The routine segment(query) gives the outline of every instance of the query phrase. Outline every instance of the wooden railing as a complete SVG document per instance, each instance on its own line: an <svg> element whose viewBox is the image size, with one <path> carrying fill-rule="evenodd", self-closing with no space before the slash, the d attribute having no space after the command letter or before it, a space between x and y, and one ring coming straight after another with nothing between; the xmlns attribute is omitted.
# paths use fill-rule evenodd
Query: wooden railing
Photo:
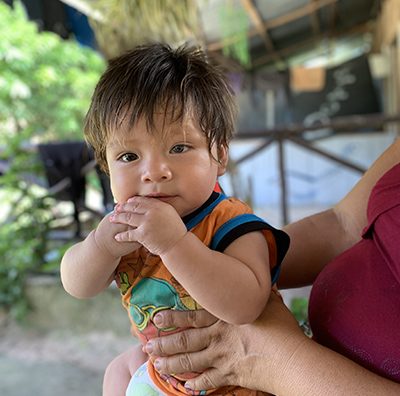
<svg viewBox="0 0 400 396"><path fill-rule="evenodd" d="M378 130L383 131L384 126L393 123L400 123L400 114L391 115L379 114L369 114L367 115L359 115L340 117L335 118L325 123L320 122L309 126L302 124L291 124L280 127L258 131L241 131L235 136L235 140L265 139L263 142L250 152L235 160L235 165L238 165L251 158L274 143L278 145L278 163L281 193L280 202L281 215L283 224L289 223L287 197L287 187L284 144L289 141L308 150L318 154L328 159L360 173L364 173L366 169L348 160L339 157L320 148L316 147L313 143L318 140L333 136L351 134L356 132L368 134L365 129L377 131Z"/></svg>

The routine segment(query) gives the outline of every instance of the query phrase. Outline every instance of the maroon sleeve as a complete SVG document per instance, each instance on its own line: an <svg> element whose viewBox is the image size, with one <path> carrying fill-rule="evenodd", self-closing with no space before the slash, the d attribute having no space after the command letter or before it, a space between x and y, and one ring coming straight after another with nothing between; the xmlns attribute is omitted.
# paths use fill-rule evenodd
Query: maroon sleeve
<svg viewBox="0 0 400 396"><path fill-rule="evenodd" d="M377 183L371 193L368 209L368 224L363 233L363 238L368 239L373 239L378 250L398 282L400 283L400 164L397 164L386 173Z"/></svg>
<svg viewBox="0 0 400 396"><path fill-rule="evenodd" d="M382 214L375 220L374 227L373 237L376 246L399 284L400 284L400 201L397 206L393 207Z"/></svg>

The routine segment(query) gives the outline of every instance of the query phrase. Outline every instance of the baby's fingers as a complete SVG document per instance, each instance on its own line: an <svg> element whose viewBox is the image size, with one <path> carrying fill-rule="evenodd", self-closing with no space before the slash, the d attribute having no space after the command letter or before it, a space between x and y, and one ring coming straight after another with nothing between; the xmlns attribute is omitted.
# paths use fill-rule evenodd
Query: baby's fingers
<svg viewBox="0 0 400 396"><path fill-rule="evenodd" d="M166 205L163 202L155 198L137 196L130 198L126 202L122 203L118 203L115 208L115 212L123 212L127 211L129 212L133 212L137 214L144 214L150 210L156 207Z"/></svg>
<svg viewBox="0 0 400 396"><path fill-rule="evenodd" d="M136 242L137 240L135 229L131 229L127 231L126 231L116 234L114 238L119 242Z"/></svg>
<svg viewBox="0 0 400 396"><path fill-rule="evenodd" d="M110 222L124 224L133 227L137 227L140 223L141 218L142 220L142 215L137 214L132 212L114 212L110 217Z"/></svg>

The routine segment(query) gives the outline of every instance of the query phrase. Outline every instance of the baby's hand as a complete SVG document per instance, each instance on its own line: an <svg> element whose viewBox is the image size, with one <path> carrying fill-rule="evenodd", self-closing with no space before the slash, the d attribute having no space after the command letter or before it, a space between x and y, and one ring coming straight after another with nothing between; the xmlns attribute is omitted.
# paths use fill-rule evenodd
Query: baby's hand
<svg viewBox="0 0 400 396"><path fill-rule="evenodd" d="M104 217L98 225L95 231L95 239L96 243L100 250L104 251L109 254L114 258L118 258L132 252L137 249L142 245L134 241L130 241L129 243L124 242L122 243L117 241L115 237L118 234L122 232L127 231L130 227L124 224L118 224L110 221L114 211Z"/></svg>
<svg viewBox="0 0 400 396"><path fill-rule="evenodd" d="M187 232L186 227L173 206L156 198L140 197L129 198L128 203L119 204L111 218L111 222L122 224L129 227L129 229L117 233L115 237L117 241L124 242L133 241L137 241L145 247L152 253L156 255L161 255L173 247Z"/></svg>

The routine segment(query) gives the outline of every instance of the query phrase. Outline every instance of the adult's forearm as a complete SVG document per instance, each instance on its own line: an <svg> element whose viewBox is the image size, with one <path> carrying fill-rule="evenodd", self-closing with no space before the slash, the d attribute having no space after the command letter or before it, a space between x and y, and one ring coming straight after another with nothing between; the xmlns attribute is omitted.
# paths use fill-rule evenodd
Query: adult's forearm
<svg viewBox="0 0 400 396"><path fill-rule="evenodd" d="M250 349L246 355L242 355L238 364L240 376L240 385L249 388L271 393L281 396L296 396L300 395L315 396L325 395L334 396L350 395L355 396L374 396L379 395L392 396L400 394L400 384L391 381L371 372L347 358L319 344L303 335L288 316L285 308L272 302L270 308L274 307L273 316L269 315L264 316L260 325L250 331L244 327L239 330L242 334L241 338ZM249 343L251 334L255 337L252 344Z"/></svg>
<svg viewBox="0 0 400 396"><path fill-rule="evenodd" d="M370 194L376 183L383 174L400 161L400 139L397 139L374 163L349 193L331 209L308 217L292 224L287 225L284 229L291 238L291 245L283 263L280 281L280 287L284 288L297 287L311 284L320 271L328 262L358 241L361 237L362 230L367 224L367 207Z"/></svg>
<svg viewBox="0 0 400 396"><path fill-rule="evenodd" d="M270 367L270 362L267 362L268 356L260 356L253 361L252 370L254 374L248 377L251 381L246 385L253 388L271 392L278 395L287 396L296 396L300 395L317 396L323 395L336 396L348 395L357 396L381 395L390 396L400 395L400 385L371 372L348 359L310 340L306 340L298 346L295 352L291 354L286 364L276 373L273 381L265 378L265 367ZM271 390L271 381L274 386Z"/></svg>
<svg viewBox="0 0 400 396"><path fill-rule="evenodd" d="M349 239L339 220L337 215L333 209L329 209L320 213L315 214L298 221L285 226L283 229L290 237L291 242L288 251L282 264L282 269L278 285L281 288L290 288L306 286L312 284L316 277L325 265L337 255L353 244Z"/></svg>

